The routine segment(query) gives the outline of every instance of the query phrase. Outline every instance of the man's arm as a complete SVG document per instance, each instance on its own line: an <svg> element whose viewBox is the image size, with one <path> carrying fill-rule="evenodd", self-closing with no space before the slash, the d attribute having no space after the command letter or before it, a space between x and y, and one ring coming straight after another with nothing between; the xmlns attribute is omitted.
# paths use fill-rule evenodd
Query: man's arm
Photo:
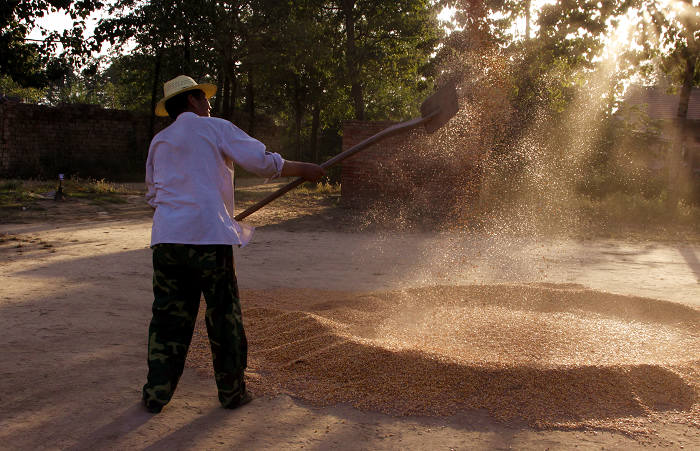
<svg viewBox="0 0 700 451"><path fill-rule="evenodd" d="M325 170L317 164L283 160L279 154L267 151L264 144L248 135L229 121L217 119L214 122L222 134L219 142L225 158L261 177L300 177L313 182L317 181L325 174Z"/></svg>
<svg viewBox="0 0 700 451"><path fill-rule="evenodd" d="M156 208L155 199L154 169L153 160L153 154L154 152L152 144L149 149L146 166L146 175L145 180L146 184L147 192L145 196L147 203L154 209Z"/></svg>
<svg viewBox="0 0 700 451"><path fill-rule="evenodd" d="M315 182L321 179L325 173L325 170L320 166L316 164L294 161L285 160L280 176L285 177L302 177L308 181Z"/></svg>

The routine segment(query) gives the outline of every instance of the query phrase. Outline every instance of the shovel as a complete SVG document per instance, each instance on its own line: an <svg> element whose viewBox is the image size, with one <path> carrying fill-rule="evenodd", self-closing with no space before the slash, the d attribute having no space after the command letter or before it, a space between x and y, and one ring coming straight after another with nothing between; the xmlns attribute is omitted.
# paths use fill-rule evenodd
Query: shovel
<svg viewBox="0 0 700 451"><path fill-rule="evenodd" d="M400 133L405 132L424 124L426 132L430 134L439 129L453 117L458 110L458 104L455 85L451 83L440 89L424 101L420 106L421 117L402 122L389 127L357 144L320 165L324 169L332 166L382 140ZM234 217L236 221L240 221L289 191L302 184L306 180L300 177L281 188Z"/></svg>

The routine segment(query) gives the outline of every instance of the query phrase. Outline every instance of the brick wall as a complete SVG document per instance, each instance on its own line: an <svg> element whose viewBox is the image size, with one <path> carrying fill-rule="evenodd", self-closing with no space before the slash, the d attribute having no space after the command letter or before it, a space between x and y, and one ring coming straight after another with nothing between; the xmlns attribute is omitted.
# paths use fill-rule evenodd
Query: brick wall
<svg viewBox="0 0 700 451"><path fill-rule="evenodd" d="M145 173L145 162L150 141L150 116L126 111L105 109L95 105L67 104L54 107L21 103L6 99L0 99L0 178L56 178L59 173L83 177L104 178L115 181L142 181ZM256 137L265 143L270 151L281 152L280 128L266 124L260 124L256 129ZM161 130L172 121L168 118L156 118L155 132Z"/></svg>
<svg viewBox="0 0 700 451"><path fill-rule="evenodd" d="M351 208L378 208L400 214L407 219L434 215L454 217L455 213L464 213L464 209L473 206L479 195L481 180L480 162L483 155L463 151L456 155L447 151L448 141L438 134L428 136L421 130L417 129L406 134L397 135L373 145L343 162L341 172L341 204ZM348 121L343 124L343 151L390 126L391 122Z"/></svg>
<svg viewBox="0 0 700 451"><path fill-rule="evenodd" d="M373 202L377 197L385 194L383 188L389 188L385 175L381 168L393 160L396 152L391 150L400 146L405 137L396 136L382 141L343 161L341 171L341 202L347 207L361 207ZM343 125L342 151L346 150L390 126L391 122L346 121Z"/></svg>
<svg viewBox="0 0 700 451"><path fill-rule="evenodd" d="M150 137L149 130L150 120L147 115L139 115L128 111L108 110L95 105L69 104L53 107L20 103L6 100L0 104L0 177L40 178L55 178L58 173L88 177L129 180L142 178L147 150ZM158 120L157 130L166 126L167 120Z"/></svg>

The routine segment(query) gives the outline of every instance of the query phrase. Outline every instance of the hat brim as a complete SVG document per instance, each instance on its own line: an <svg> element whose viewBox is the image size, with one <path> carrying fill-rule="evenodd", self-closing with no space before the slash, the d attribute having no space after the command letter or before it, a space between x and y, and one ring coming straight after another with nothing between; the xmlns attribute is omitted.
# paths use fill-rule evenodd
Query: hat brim
<svg viewBox="0 0 700 451"><path fill-rule="evenodd" d="M217 89L216 85L205 83L203 84L199 84L187 87L171 94L165 97L158 102L156 106L155 111L156 116L164 117L169 115L168 114L165 108L165 102L171 98L182 93L193 90L201 90L204 92L207 99L211 98L212 96L216 94Z"/></svg>

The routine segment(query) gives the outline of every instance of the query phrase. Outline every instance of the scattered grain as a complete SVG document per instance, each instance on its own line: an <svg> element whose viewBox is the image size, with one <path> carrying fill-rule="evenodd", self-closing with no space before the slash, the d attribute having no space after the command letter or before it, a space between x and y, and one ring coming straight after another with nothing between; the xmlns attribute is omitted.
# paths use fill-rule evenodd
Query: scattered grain
<svg viewBox="0 0 700 451"><path fill-rule="evenodd" d="M437 286L403 291L362 294L285 290L246 293L243 304L281 307L251 307L244 312L250 351L248 381L254 391L271 395L285 393L316 405L348 403L358 408L398 415L451 415L467 409L487 409L495 419L505 421L521 419L538 428L610 430L639 436L651 433L650 425L662 419L700 428L699 388L700 384L700 311L674 303L550 285ZM212 373L204 324L199 320L187 365ZM286 311L283 306L308 305L308 298L320 301L306 311Z"/></svg>

